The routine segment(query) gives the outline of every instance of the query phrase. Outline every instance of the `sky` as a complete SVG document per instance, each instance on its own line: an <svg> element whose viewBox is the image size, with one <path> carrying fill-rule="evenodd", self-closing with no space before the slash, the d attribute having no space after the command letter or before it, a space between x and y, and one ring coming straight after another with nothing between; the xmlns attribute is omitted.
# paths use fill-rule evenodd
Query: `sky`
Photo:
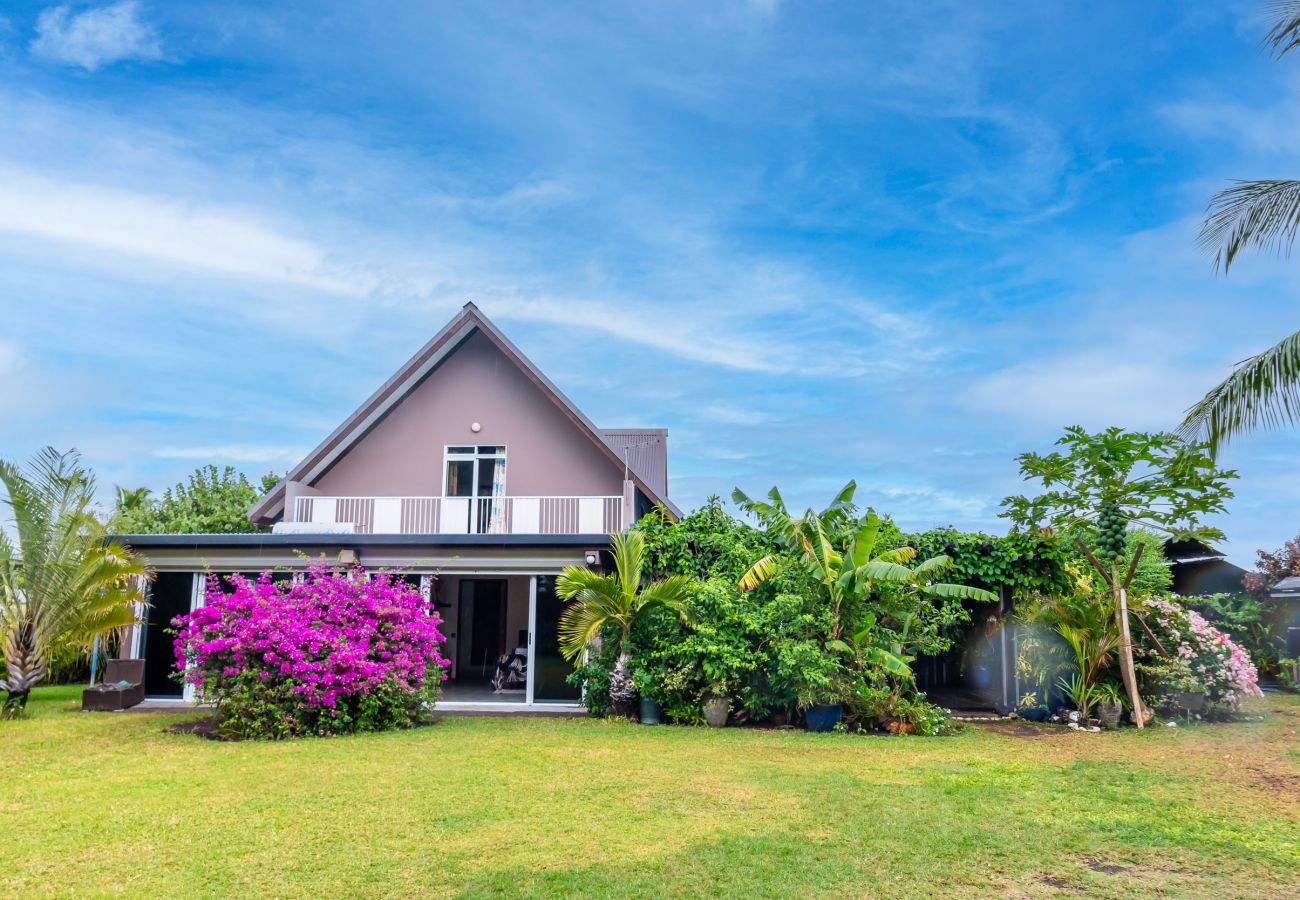
<svg viewBox="0 0 1300 900"><path fill-rule="evenodd" d="M671 495L680 506L778 484L792 505L822 504L851 477L861 499L910 529L944 525L1001 532L1000 499L1022 491L1015 455L1049 449L1065 425L1166 430L1236 363L1300 327L1300 260L1248 257L1223 278L1194 241L1205 199L1230 179L1300 174L1300 56L1276 62L1260 49L1262 3L846 3L764 0L676 3L165 2L152 0L55 4L9 0L0 14L0 456L22 460L44 445L79 448L103 486L165 488L202 463L230 464L254 476L291 467L471 299L599 425L669 428ZM1300 531L1299 430L1246 436L1221 458L1241 474L1222 526L1229 557L1243 566Z"/></svg>

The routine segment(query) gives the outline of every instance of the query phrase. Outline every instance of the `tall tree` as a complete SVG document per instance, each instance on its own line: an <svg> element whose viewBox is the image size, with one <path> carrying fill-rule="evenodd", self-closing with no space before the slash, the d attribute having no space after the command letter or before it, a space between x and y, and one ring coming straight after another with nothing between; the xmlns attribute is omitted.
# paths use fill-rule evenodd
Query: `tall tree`
<svg viewBox="0 0 1300 900"><path fill-rule="evenodd" d="M1115 427L1093 434L1079 427L1069 427L1056 444L1066 449L1047 454L1023 453L1018 458L1023 479L1041 481L1045 491L1036 497L1015 496L1004 498L1002 515L1021 528L1052 527L1072 536L1109 588L1120 635L1120 668L1136 724L1143 728L1145 715L1136 682L1128 617L1127 595L1144 543L1136 543L1133 560L1128 559L1127 528L1136 525L1177 538L1210 541L1223 538L1220 530L1200 524L1201 516L1223 512L1232 492L1228 483L1237 473L1216 468L1204 445L1188 444L1173 434L1128 432ZM1095 528L1094 548L1086 545L1083 535Z"/></svg>
<svg viewBox="0 0 1300 900"><path fill-rule="evenodd" d="M148 569L144 561L125 546L106 540L106 530L92 512L95 482L75 451L60 453L47 446L24 467L0 460L0 475L16 541L6 529L0 529L0 637L3 641L6 676L0 684L8 693L3 711L13 715L24 708L31 689L46 677L49 653L57 643L76 642L88 649L95 638L134 623L141 595L137 585Z"/></svg>
<svg viewBox="0 0 1300 900"><path fill-rule="evenodd" d="M261 495L275 486L279 479L273 474L264 475L257 487L242 473L229 466L219 469L214 464L195 469L186 482L179 483L154 500L140 493L141 489L133 491L119 490L114 529L122 534L172 533L235 533L264 531L268 529L249 520L248 511Z"/></svg>
<svg viewBox="0 0 1300 900"><path fill-rule="evenodd" d="M1213 455L1231 438L1258 428L1300 422L1300 332L1288 335L1272 347L1238 364L1232 373L1189 410L1179 430L1185 439L1206 441ZM1271 179L1235 182L1210 198L1199 236L1199 244L1213 255L1215 267L1227 273L1239 254L1247 248L1289 254L1300 229L1300 180ZM1300 47L1300 0L1281 0L1267 4L1272 26L1262 42L1277 59Z"/></svg>

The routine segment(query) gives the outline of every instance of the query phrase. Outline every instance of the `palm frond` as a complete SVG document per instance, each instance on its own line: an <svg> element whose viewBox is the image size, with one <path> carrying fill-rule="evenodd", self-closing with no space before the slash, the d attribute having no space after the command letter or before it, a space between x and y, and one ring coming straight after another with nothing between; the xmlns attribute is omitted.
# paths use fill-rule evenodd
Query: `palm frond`
<svg viewBox="0 0 1300 900"><path fill-rule="evenodd" d="M648 584L637 597L635 608L637 612L654 607L660 606L673 610L683 617L687 615L687 603L694 581L689 575L674 575Z"/></svg>
<svg viewBox="0 0 1300 900"><path fill-rule="evenodd" d="M1267 4L1268 16L1275 22L1262 41L1263 45L1269 48L1273 56L1277 59L1300 45L1300 3L1295 0L1275 0Z"/></svg>
<svg viewBox="0 0 1300 900"><path fill-rule="evenodd" d="M1260 427L1270 427L1300 421L1300 332L1295 332L1267 350L1239 364L1232 373L1191 408L1179 429L1179 434L1188 440L1208 442L1211 455L1216 455L1222 446L1233 437Z"/></svg>
<svg viewBox="0 0 1300 900"><path fill-rule="evenodd" d="M1214 254L1215 269L1227 272L1239 253L1248 247L1289 255L1300 225L1300 181L1294 180L1235 181L1232 186L1215 194L1209 201L1198 239L1199 246Z"/></svg>
<svg viewBox="0 0 1300 900"><path fill-rule="evenodd" d="M645 542L641 531L632 530L613 535L611 541L616 573L623 592L629 598L634 597L639 589L642 577Z"/></svg>

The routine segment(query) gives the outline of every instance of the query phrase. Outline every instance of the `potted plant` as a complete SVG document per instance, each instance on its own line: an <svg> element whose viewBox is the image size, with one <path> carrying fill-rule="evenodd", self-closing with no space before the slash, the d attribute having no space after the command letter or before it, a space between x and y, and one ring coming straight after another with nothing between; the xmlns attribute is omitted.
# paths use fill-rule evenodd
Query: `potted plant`
<svg viewBox="0 0 1300 900"><path fill-rule="evenodd" d="M1097 716L1102 726L1108 728L1117 728L1124 708L1122 703L1120 686L1114 682L1106 682L1096 686L1094 690L1097 700Z"/></svg>
<svg viewBox="0 0 1300 900"><path fill-rule="evenodd" d="M649 696L642 694L639 699L639 719L641 724L646 725L657 725L661 724L661 709L659 703Z"/></svg>
<svg viewBox="0 0 1300 900"><path fill-rule="evenodd" d="M1031 691L1024 694L1020 699L1016 713L1018 717L1027 721L1038 722L1044 722L1050 714L1050 709L1047 705L1039 703L1036 692Z"/></svg>
<svg viewBox="0 0 1300 900"><path fill-rule="evenodd" d="M814 733L829 732L840 722L842 715L842 694L838 686L831 682L821 683L806 683L797 690L797 702L804 714L806 730Z"/></svg>
<svg viewBox="0 0 1300 900"><path fill-rule="evenodd" d="M725 685L716 684L711 686L710 690L703 703L703 715L708 726L716 728L724 727L727 723L730 711L730 704L725 692Z"/></svg>

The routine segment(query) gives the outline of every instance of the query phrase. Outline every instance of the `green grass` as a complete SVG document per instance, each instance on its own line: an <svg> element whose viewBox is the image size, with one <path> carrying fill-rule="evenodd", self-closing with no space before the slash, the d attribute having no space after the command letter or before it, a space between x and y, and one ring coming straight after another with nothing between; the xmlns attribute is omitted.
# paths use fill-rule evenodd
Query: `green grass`
<svg viewBox="0 0 1300 900"><path fill-rule="evenodd" d="M254 893L284 895L594 896L987 895L1038 896L1064 891L1103 896L1186 895L1294 897L1300 895L1300 708L1297 698L1269 698L1263 722L1094 735L1034 730L1029 737L978 729L945 739L821 736L792 732L652 728L590 720L447 718L429 728L403 733L280 743L221 744L164 730L183 714L76 714L77 688L46 688L35 693L28 718L0 725L0 893L24 896L127 893L138 896Z"/></svg>

